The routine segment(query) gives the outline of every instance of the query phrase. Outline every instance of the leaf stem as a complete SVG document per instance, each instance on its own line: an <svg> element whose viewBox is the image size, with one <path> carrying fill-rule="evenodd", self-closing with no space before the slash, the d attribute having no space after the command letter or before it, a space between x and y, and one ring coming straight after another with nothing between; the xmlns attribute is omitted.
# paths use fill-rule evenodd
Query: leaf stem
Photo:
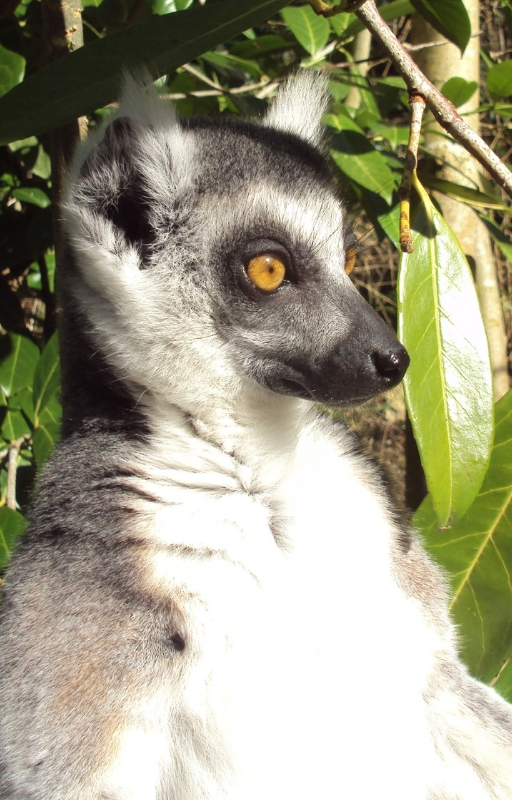
<svg viewBox="0 0 512 800"><path fill-rule="evenodd" d="M425 98L419 93L410 93L411 118L409 139L401 185L398 192L400 203L400 244L402 252L412 253L414 249L410 228L410 199L411 185L413 178L416 174L418 150L420 139L422 117L425 106Z"/></svg>

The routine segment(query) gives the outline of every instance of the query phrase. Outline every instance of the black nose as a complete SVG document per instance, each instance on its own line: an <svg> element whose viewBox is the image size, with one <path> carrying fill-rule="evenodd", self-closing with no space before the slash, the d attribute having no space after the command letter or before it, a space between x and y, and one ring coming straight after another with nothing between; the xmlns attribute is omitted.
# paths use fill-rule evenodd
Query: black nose
<svg viewBox="0 0 512 800"><path fill-rule="evenodd" d="M409 365L410 361L408 353L401 345L393 349L377 351L372 354L372 361L376 370L385 383L387 389L395 386L402 380Z"/></svg>

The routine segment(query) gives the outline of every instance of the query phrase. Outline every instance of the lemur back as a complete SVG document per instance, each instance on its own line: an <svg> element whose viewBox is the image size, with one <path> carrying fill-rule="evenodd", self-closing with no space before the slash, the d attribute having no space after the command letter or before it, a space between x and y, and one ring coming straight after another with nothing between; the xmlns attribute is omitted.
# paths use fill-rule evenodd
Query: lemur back
<svg viewBox="0 0 512 800"><path fill-rule="evenodd" d="M264 121L178 120L169 104L132 82L110 122L78 150L64 205L66 255L62 276L63 438L40 481L29 525L6 577L0 643L0 797L4 800L294 800L319 797L347 800L505 800L512 797L512 712L495 692L470 678L459 659L443 579L413 534L396 523L376 472L354 452L349 435L310 401L341 407L356 404L399 382L409 362L404 348L357 292L343 268L353 242L323 149L321 119L327 104L326 83L306 71L284 84Z"/></svg>

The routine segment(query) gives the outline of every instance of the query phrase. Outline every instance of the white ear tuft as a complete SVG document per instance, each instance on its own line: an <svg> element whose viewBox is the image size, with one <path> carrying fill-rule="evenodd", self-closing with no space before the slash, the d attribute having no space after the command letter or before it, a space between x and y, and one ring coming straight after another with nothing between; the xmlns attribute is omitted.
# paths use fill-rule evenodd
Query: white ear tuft
<svg viewBox="0 0 512 800"><path fill-rule="evenodd" d="M323 128L321 121L323 114L327 111L330 101L327 76L311 70L302 70L287 80L279 90L275 99L262 124L288 133L292 133L315 145L321 144Z"/></svg>

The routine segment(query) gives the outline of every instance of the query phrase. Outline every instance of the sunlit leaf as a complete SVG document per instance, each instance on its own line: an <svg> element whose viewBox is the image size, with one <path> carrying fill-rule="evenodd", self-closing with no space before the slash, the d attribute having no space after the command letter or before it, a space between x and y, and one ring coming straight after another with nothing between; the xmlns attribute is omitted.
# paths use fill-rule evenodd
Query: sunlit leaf
<svg viewBox="0 0 512 800"><path fill-rule="evenodd" d="M428 549L450 575L453 594L451 609L459 629L463 658L475 676L489 683L499 674L512 654L512 390L496 404L496 428L494 445L487 474L477 497L465 516L448 531L438 531L430 496L425 500L416 513L413 524L425 535ZM497 687L509 693L512 685L512 675L509 669Z"/></svg>
<svg viewBox="0 0 512 800"><path fill-rule="evenodd" d="M345 175L363 187L381 196L389 206L396 180L393 173L387 165L381 153L373 146L362 128L344 112L337 115L329 114L324 118L327 124L338 131L330 139L332 158Z"/></svg>
<svg viewBox="0 0 512 800"><path fill-rule="evenodd" d="M461 77L452 77L442 85L441 91L444 96L457 107L464 105L474 94L478 85L476 81L468 81Z"/></svg>
<svg viewBox="0 0 512 800"><path fill-rule="evenodd" d="M49 341L44 350L41 356L35 372L33 386L34 418L36 428L39 423L39 417L54 396L58 393L60 386L60 366L58 340L57 334L54 334Z"/></svg>
<svg viewBox="0 0 512 800"><path fill-rule="evenodd" d="M2 424L1 431L1 435L4 440L8 442L14 442L18 440L22 437L30 434L30 427L24 415L20 409L10 408L7 411Z"/></svg>
<svg viewBox="0 0 512 800"><path fill-rule="evenodd" d="M495 100L507 98L512 96L512 59L501 63L496 64L489 70L486 82L488 91Z"/></svg>
<svg viewBox="0 0 512 800"><path fill-rule="evenodd" d="M3 356L0 361L0 386L7 395L15 394L21 389L32 384L35 369L40 356L39 348L29 338L13 333L0 337L0 351Z"/></svg>
<svg viewBox="0 0 512 800"><path fill-rule="evenodd" d="M488 465L493 431L493 399L492 378L487 341L471 272L459 244L439 213L430 202L422 190L423 200L413 220L414 253L402 255L398 290L399 312L399 336L411 355L411 363L404 382L407 406L435 510L441 527L449 527L466 512L480 488Z"/></svg>
<svg viewBox="0 0 512 800"><path fill-rule="evenodd" d="M49 457L59 439L60 431L60 427L58 423L52 422L48 422L38 426L34 432L32 437L33 445L33 451L37 467L40 469L44 463Z"/></svg>
<svg viewBox="0 0 512 800"><path fill-rule="evenodd" d="M291 7L283 9L281 13L284 20L297 40L310 55L314 55L325 47L330 34L330 27L328 22L324 17L317 15L309 5L305 5L298 7Z"/></svg>
<svg viewBox="0 0 512 800"><path fill-rule="evenodd" d="M512 702L512 656L508 656L505 660L496 681L492 684L497 691L509 702Z"/></svg>
<svg viewBox="0 0 512 800"><path fill-rule="evenodd" d="M62 414L62 407L57 395L54 395L41 412L38 419L39 425L54 423L60 426Z"/></svg>
<svg viewBox="0 0 512 800"><path fill-rule="evenodd" d="M497 196L450 181L442 179L428 173L421 172L419 176L422 182L430 188L454 197L473 206L492 208L506 211L510 210Z"/></svg>
<svg viewBox="0 0 512 800"><path fill-rule="evenodd" d="M21 82L23 78L25 70L25 59L19 54L10 50L0 45L0 96L4 95L12 88Z"/></svg>
<svg viewBox="0 0 512 800"><path fill-rule="evenodd" d="M26 519L18 511L2 506L0 509L0 569L4 568L10 559L13 547L26 528Z"/></svg>
<svg viewBox="0 0 512 800"><path fill-rule="evenodd" d="M38 206L40 208L45 208L49 206L51 202L50 199L46 193L40 189L32 187L20 187L12 191L12 196L20 201Z"/></svg>

